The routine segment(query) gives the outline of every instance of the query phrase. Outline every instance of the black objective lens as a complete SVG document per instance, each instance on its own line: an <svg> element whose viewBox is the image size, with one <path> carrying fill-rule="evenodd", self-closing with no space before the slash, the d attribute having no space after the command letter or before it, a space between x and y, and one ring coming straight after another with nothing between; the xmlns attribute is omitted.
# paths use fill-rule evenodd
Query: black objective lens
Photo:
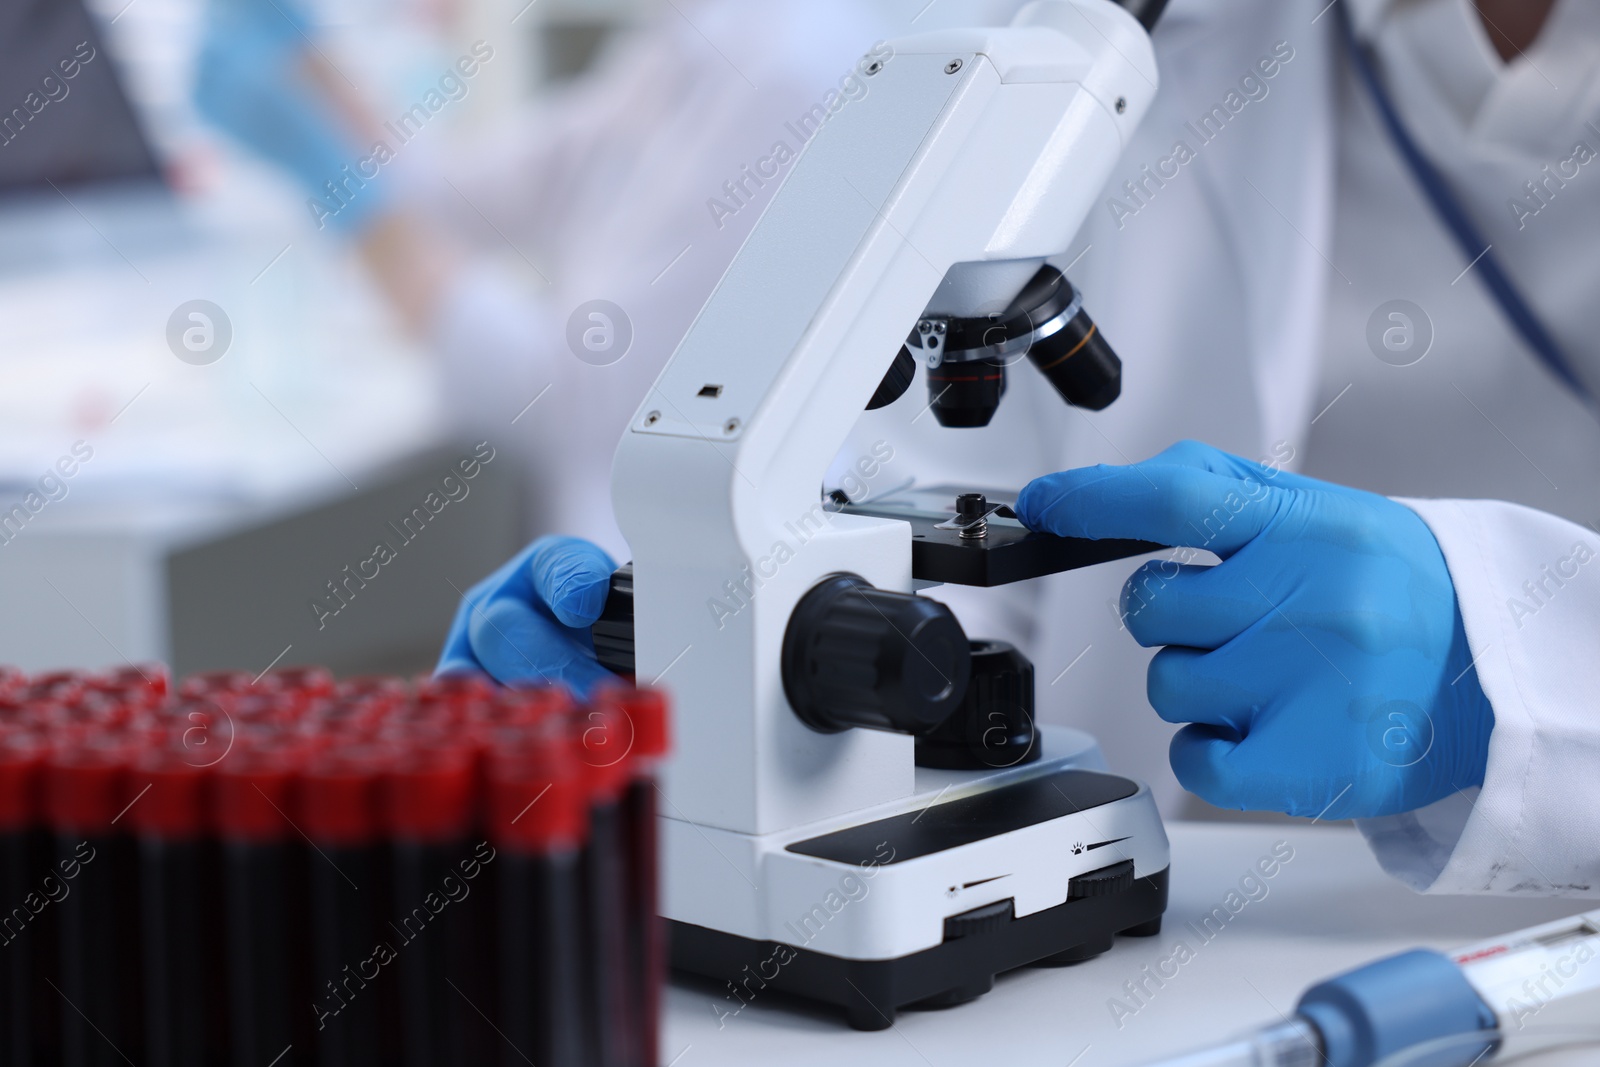
<svg viewBox="0 0 1600 1067"><path fill-rule="evenodd" d="M951 428L980 428L988 425L997 409L1006 389L1006 367L1002 362L981 361L948 362L929 370L928 381L932 411L940 425Z"/></svg>
<svg viewBox="0 0 1600 1067"><path fill-rule="evenodd" d="M1096 411L1106 408L1119 397L1121 388L1121 362L1089 316L1081 309L1052 336L1035 343L1028 352L1029 359L1069 404Z"/></svg>

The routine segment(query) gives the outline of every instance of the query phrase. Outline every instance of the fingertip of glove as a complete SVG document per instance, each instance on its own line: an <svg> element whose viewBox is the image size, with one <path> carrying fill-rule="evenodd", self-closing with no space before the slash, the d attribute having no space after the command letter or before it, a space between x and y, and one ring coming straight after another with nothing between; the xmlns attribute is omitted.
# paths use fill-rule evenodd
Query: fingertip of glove
<svg viewBox="0 0 1600 1067"><path fill-rule="evenodd" d="M600 617L609 594L609 572L602 576L572 577L565 581L551 601L550 606L558 621L567 627L580 628L592 626Z"/></svg>
<svg viewBox="0 0 1600 1067"><path fill-rule="evenodd" d="M1173 736L1169 749L1169 760L1175 776L1183 788L1216 807L1233 810L1250 810L1244 801L1240 782L1237 776L1228 773L1222 765L1241 743L1228 732L1215 727L1192 724L1181 729Z"/></svg>

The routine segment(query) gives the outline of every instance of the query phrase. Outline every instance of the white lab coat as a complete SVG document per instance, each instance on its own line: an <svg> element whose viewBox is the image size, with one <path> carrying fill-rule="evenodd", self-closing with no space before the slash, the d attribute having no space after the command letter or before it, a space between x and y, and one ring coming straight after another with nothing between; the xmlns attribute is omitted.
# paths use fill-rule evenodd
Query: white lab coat
<svg viewBox="0 0 1600 1067"><path fill-rule="evenodd" d="M1341 310L1335 237L1367 209L1340 169L1349 105L1335 20L1320 0L1174 0L1157 37L1163 88L1105 200L1063 258L1125 364L1123 399L1100 415L1068 409L1026 368L1019 368L993 425L980 431L945 431L920 412L927 401L920 383L901 402L865 417L843 460L882 438L896 448L886 478L1016 487L1052 469L1139 460L1186 436L1250 457L1287 458L1313 473L1336 467L1362 436L1362 389L1334 397L1329 368L1350 365L1349 308ZM705 48L685 33L660 61L658 103L701 136L701 173L645 173L653 200L619 201L600 182L599 203L556 220L572 235L612 204L623 224L604 230L592 270L559 280L566 295L527 311L481 276L460 288L440 332L467 393L493 397L504 420L552 380L540 417L517 423L558 480L542 511L548 526L589 535L623 551L607 516L605 472L612 441L743 236L754 211L740 212L720 234L706 225L703 202L765 136L759 128L830 83L786 49L765 60L796 75L787 105L731 107L728 96L752 99ZM1512 615L1507 602L1595 535L1570 521L1503 502L1409 501L1436 534L1451 570L1482 685L1497 714L1484 790L1422 812L1363 825L1383 865L1418 888L1444 892L1586 893L1600 884L1600 599L1600 564L1579 569L1529 617ZM1123 633L1114 606L1128 564L1106 566L998 591L943 590L973 634L1018 640L1035 658L1041 717L1096 731L1114 768L1149 779L1172 811L1180 799L1163 759L1170 728L1151 713L1143 696L1145 653ZM544 336L559 340L567 306L608 292L640 322L641 348L603 373L549 351ZM1377 456L1363 469L1342 468L1343 481L1418 496L1471 493L1473 471L1444 459L1389 488L1391 459ZM1466 266L1415 203L1405 221L1415 239L1384 253L1396 271ZM1188 129L1272 55L1279 68L1209 142ZM1439 398L1407 408L1418 450L1484 414L1446 408ZM683 113L670 108L687 55L696 77L722 81L710 94L731 110ZM1568 348L1600 384L1589 308L1553 319ZM1437 290L1469 303L1476 334L1505 328L1465 279ZM1496 356L1522 382L1551 383L1506 334ZM1548 233L1589 226L1590 243L1569 269L1598 283L1592 212ZM1173 153L1175 139L1187 139L1195 157L1160 184L1143 175ZM1558 389L1539 395L1575 434L1587 414ZM1592 453L1579 449L1573 476L1600 487ZM588 103L630 130L621 87L612 103ZM567 119L568 135L609 140L576 111ZM1579 308L1585 301L1541 286L1535 295L1553 307ZM1367 0L1356 8L1365 21L1385 15L1388 0ZM858 48L828 53L823 70L843 69ZM1450 350L1452 320L1441 316L1438 366ZM1500 480L1492 495L1522 500L1515 480ZM659 281L650 281L686 244L693 250ZM1142 201L1122 193L1125 180L1146 181ZM1371 140L1354 146L1374 159L1387 145ZM1354 429L1328 435L1348 409ZM1410 179L1401 173L1390 184L1400 197ZM1431 122L1423 142L1441 150ZM1507 263L1529 268L1515 248ZM1137 211L1113 210L1112 195ZM1478 423L1477 434L1506 433Z"/></svg>

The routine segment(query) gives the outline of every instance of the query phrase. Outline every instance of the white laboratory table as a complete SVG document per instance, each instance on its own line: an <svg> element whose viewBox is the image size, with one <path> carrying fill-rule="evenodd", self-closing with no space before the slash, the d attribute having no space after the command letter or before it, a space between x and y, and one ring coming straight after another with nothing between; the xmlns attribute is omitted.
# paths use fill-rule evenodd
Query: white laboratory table
<svg viewBox="0 0 1600 1067"><path fill-rule="evenodd" d="M970 1067L976 1063L1014 1067L1132 1067L1280 1019L1314 980L1412 946L1448 948L1592 908L1583 901L1418 896L1383 874L1353 827L1307 824L1179 823L1168 826L1173 855L1170 905L1163 934L1153 939L1120 939L1112 952L1073 968L1025 969L999 977L992 993L964 1006L940 1011L902 1012L891 1030L867 1033L848 1030L840 1014L774 994L759 995L743 1009L712 983L675 976L668 994L662 1060L675 1066L869 1064L875 1067ZM1280 841L1293 849L1293 858L1207 943L1187 927L1212 912ZM1180 938L1188 942L1194 956L1158 989L1142 971L1169 956ZM1149 992L1133 1001L1123 985L1142 981ZM1599 1051L1559 1062L1600 1063ZM1113 1000L1132 1010L1114 1014Z"/></svg>

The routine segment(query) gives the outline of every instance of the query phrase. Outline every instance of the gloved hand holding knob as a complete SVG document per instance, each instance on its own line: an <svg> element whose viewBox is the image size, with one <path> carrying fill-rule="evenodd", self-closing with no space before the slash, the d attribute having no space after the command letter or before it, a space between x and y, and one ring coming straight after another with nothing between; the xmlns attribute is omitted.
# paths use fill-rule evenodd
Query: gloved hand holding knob
<svg viewBox="0 0 1600 1067"><path fill-rule="evenodd" d="M596 545L572 537L543 537L468 591L456 614L437 667L438 675L483 671L505 685L563 683L581 695L614 675L596 661L590 629L603 612L615 563Z"/></svg>
<svg viewBox="0 0 1600 1067"><path fill-rule="evenodd" d="M1027 527L1063 536L1140 539L1215 552L1223 561L1214 567L1155 560L1142 566L1124 586L1122 608L1127 628L1141 646L1163 646L1149 668L1148 699L1162 719L1187 725L1172 739L1171 766L1184 787L1220 807L1335 819L1380 816L1419 808L1484 781L1494 714L1478 682L1449 570L1431 530L1415 512L1394 500L1262 466L1193 442L1184 442L1141 464L1080 469L1038 478L1020 494L1016 512Z"/></svg>

